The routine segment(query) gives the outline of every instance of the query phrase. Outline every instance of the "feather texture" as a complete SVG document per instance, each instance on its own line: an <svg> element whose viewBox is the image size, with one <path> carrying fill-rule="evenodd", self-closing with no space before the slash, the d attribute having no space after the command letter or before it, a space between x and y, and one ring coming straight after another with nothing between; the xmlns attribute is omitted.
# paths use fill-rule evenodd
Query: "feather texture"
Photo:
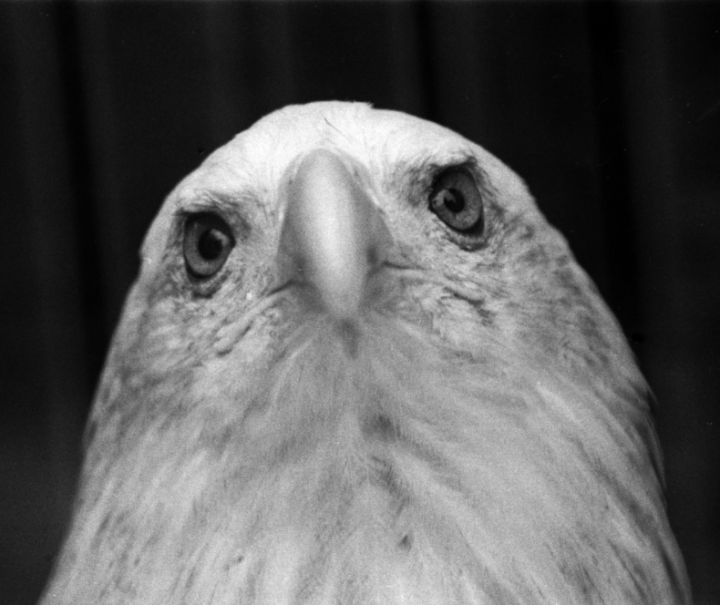
<svg viewBox="0 0 720 605"><path fill-rule="evenodd" d="M93 603L336 604L690 603L685 567L665 515L659 447L650 416L647 388L617 324L557 233L547 225L519 178L481 148L438 125L360 104L318 103L272 113L212 156L168 197L144 244L142 272L131 292L109 356L88 427L86 459L73 524L43 604ZM343 171L374 205L392 240L368 275L357 315L339 320L308 293L312 285L283 258L283 230L300 159L316 148L342 156ZM481 241L454 234L427 209L433 175L446 166L469 166L483 196L486 225ZM231 227L238 242L217 276L203 285L189 283L182 260L183 217L196 211L220 213Z"/></svg>

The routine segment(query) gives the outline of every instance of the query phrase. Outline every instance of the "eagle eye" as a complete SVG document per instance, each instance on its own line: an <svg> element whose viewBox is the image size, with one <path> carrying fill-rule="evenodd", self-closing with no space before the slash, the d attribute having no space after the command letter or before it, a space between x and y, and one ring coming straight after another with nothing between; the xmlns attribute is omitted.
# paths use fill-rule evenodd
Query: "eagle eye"
<svg viewBox="0 0 720 605"><path fill-rule="evenodd" d="M222 267L235 244L231 228L223 219L216 214L208 212L202 212L190 215L185 219L183 246L183 251L186 269L190 276L197 279L207 279L216 274Z"/></svg>
<svg viewBox="0 0 720 605"><path fill-rule="evenodd" d="M482 234L484 227L484 212L482 195L473 177L465 167L453 167L445 170L436 177L429 198L429 207L448 227L461 234L477 236Z"/></svg>

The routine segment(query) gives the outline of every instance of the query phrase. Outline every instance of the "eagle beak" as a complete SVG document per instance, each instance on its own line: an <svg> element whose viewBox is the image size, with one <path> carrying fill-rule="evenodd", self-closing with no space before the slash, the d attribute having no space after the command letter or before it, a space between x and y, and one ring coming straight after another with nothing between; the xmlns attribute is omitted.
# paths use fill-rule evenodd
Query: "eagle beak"
<svg viewBox="0 0 720 605"><path fill-rule="evenodd" d="M287 205L280 241L280 253L289 263L290 279L306 286L325 311L340 321L353 320L360 310L366 297L366 283L368 276L384 262L390 236L379 210L352 170L352 160L340 157L329 150L317 149L307 154L292 168L293 172L287 182Z"/></svg>

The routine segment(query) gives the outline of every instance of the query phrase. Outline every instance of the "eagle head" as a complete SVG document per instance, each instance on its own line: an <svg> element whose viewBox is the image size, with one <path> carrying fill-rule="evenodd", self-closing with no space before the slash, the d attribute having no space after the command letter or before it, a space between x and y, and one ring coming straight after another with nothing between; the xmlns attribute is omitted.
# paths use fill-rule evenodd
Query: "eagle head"
<svg viewBox="0 0 720 605"><path fill-rule="evenodd" d="M141 272L128 297L101 380L87 430L87 451L73 523L44 599L44 604L291 603L344 604L687 603L689 591L683 563L665 515L659 449L650 416L648 390L615 319L559 234L546 222L520 178L485 150L448 129L417 118L356 103L326 102L284 108L267 116L211 155L169 194L143 243Z"/></svg>

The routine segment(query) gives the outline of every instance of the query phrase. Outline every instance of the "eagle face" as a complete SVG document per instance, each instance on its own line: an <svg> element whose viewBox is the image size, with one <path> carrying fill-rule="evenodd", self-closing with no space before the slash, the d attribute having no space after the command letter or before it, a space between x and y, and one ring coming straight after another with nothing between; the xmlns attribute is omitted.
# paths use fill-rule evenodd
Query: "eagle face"
<svg viewBox="0 0 720 605"><path fill-rule="evenodd" d="M102 378L87 431L87 452L74 520L43 603L560 603L689 603L686 573L665 514L659 451L649 414L647 389L617 324L562 239L545 221L521 180L490 153L445 128L407 115L354 103L324 102L286 108L269 115L211 155L169 195L144 241L141 272L129 295Z"/></svg>

